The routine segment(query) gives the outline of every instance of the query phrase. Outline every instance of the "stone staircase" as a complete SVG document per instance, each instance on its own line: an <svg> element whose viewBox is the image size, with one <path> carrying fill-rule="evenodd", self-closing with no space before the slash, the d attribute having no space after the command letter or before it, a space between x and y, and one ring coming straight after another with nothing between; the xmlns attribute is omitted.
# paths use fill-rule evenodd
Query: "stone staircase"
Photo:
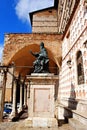
<svg viewBox="0 0 87 130"><path fill-rule="evenodd" d="M76 130L87 130L87 125L85 125L79 121L73 118L72 118L68 120L70 121L69 122L70 126L71 126Z"/></svg>
<svg viewBox="0 0 87 130"><path fill-rule="evenodd" d="M58 107L58 108L60 111L59 110L60 114L58 115L63 115L60 117L64 119L64 116L70 126L75 130L87 130L87 111L86 113L87 110L83 108L86 108L87 106L86 104L85 107L82 107L83 104L79 104L79 108L78 108L75 110L73 110L67 107L62 104L63 105L59 104Z"/></svg>
<svg viewBox="0 0 87 130"><path fill-rule="evenodd" d="M72 110L72 117L74 118L69 118L68 121L70 125L74 128L76 129L74 130L87 130L87 113L83 111L84 112L82 112L78 110Z"/></svg>

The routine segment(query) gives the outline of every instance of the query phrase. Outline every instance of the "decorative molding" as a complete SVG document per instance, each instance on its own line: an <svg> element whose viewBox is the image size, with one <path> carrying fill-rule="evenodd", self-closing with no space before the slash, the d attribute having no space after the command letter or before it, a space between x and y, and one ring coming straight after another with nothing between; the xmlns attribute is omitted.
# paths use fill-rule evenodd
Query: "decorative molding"
<svg viewBox="0 0 87 130"><path fill-rule="evenodd" d="M87 0L84 0L84 5L87 10Z"/></svg>

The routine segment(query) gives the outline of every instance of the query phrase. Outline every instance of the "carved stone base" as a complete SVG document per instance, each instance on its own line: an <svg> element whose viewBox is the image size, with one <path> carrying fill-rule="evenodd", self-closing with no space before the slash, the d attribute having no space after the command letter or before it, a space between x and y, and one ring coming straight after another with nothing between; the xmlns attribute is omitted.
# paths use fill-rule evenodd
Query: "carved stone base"
<svg viewBox="0 0 87 130"><path fill-rule="evenodd" d="M55 93L55 89L56 81L58 80L58 76L54 76L54 74L46 73L41 74L39 73L40 74L36 73L38 74L34 73L36 74L31 74L31 76L27 76L27 80L28 79L30 84L29 89L30 89L29 93L30 91L30 95L29 97L31 98L28 98L28 119L31 125L31 126L36 127L54 127L58 126L57 121L54 117L55 117L55 112L54 114L55 108L54 97Z"/></svg>
<svg viewBox="0 0 87 130"><path fill-rule="evenodd" d="M34 118L29 117L26 121L28 123L26 123L28 127L49 127L47 128L54 127L58 127L58 124L56 119L54 118L46 118L36 117L32 117Z"/></svg>

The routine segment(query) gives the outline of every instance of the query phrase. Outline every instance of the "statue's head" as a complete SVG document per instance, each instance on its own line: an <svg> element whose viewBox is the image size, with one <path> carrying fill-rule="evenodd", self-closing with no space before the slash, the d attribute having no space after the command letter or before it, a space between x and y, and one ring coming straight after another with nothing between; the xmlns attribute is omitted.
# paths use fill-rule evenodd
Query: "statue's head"
<svg viewBox="0 0 87 130"><path fill-rule="evenodd" d="M44 47L44 43L42 41L40 44L41 47Z"/></svg>

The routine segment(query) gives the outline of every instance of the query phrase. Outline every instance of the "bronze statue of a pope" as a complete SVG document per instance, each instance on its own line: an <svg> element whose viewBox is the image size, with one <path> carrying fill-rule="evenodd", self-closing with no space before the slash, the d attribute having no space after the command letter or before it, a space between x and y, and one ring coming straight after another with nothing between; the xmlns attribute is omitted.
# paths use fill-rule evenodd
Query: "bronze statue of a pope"
<svg viewBox="0 0 87 130"><path fill-rule="evenodd" d="M44 44L42 41L40 44L40 52L35 52L34 54L31 50L30 52L32 55L36 57L36 59L33 63L34 69L34 73L49 73L49 60L47 51L45 47L44 48Z"/></svg>

